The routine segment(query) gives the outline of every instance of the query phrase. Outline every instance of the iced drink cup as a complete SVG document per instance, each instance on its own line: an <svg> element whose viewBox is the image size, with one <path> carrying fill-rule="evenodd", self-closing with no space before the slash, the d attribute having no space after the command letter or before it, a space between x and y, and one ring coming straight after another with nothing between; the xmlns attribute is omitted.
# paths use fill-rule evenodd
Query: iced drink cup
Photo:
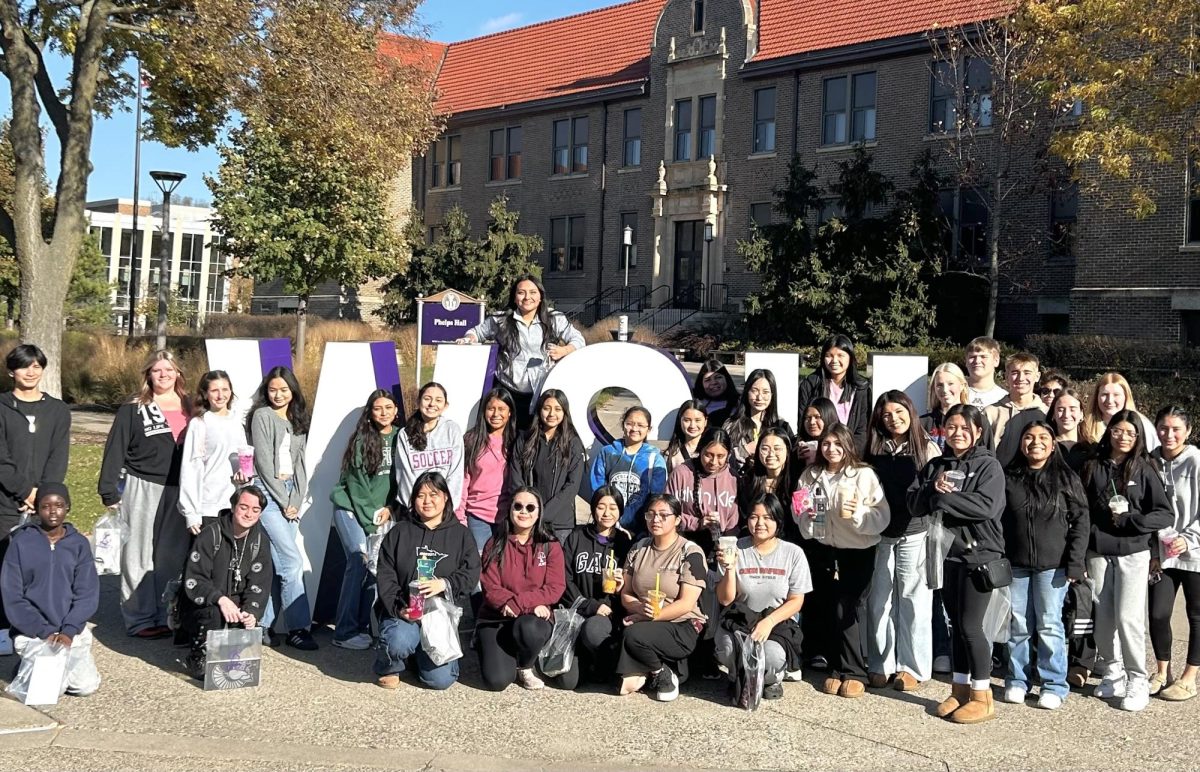
<svg viewBox="0 0 1200 772"><path fill-rule="evenodd" d="M1114 517L1122 516L1128 513L1129 509L1129 501L1123 496L1118 494L1111 497L1108 502L1110 510Z"/></svg>
<svg viewBox="0 0 1200 772"><path fill-rule="evenodd" d="M732 561L735 556L737 548L737 538L733 536L720 536L718 542L720 551L727 561Z"/></svg>
<svg viewBox="0 0 1200 772"><path fill-rule="evenodd" d="M254 474L254 450L253 446L247 445L239 446L237 451L239 470L240 474L247 480L251 479Z"/></svg>
<svg viewBox="0 0 1200 772"><path fill-rule="evenodd" d="M647 598L653 610L653 614L652 618L657 619L663 608L665 600L665 595L662 591L656 590L649 590L647 594Z"/></svg>
<svg viewBox="0 0 1200 772"><path fill-rule="evenodd" d="M944 477L951 486L953 491L961 491L966 478L966 473L958 470L951 470L944 473Z"/></svg>
<svg viewBox="0 0 1200 772"><path fill-rule="evenodd" d="M616 592L617 582L617 573L620 569L610 566L605 568L603 575L602 586L602 593L611 595Z"/></svg>
<svg viewBox="0 0 1200 772"><path fill-rule="evenodd" d="M408 615L410 621L417 621L423 616L424 602L424 596L421 595L420 588L420 583L417 581L411 581L408 586L409 592Z"/></svg>

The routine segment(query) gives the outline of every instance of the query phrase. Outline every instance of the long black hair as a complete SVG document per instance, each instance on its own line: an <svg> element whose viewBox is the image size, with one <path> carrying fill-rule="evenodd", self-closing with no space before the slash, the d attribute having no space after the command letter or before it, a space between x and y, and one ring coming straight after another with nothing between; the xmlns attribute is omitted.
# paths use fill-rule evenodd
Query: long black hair
<svg viewBox="0 0 1200 772"><path fill-rule="evenodd" d="M886 455L886 443L893 439L883 422L884 411L887 404L898 404L909 413L909 428L904 437L904 442L907 446L907 452L902 455L912 456L919 471L929 459L928 445L930 441L922 427L911 399L904 392L897 390L890 390L883 393L876 401L868 426L868 454L878 456Z"/></svg>
<svg viewBox="0 0 1200 772"><path fill-rule="evenodd" d="M294 434L307 435L311 423L306 400L294 373L290 368L275 366L265 375L254 395L251 407L247 414L247 431L249 431L254 413L260 408L270 406L268 395L269 385L271 381L277 378L285 381L292 395L292 399L287 408L286 415Z"/></svg>
<svg viewBox="0 0 1200 772"><path fill-rule="evenodd" d="M510 416L504 428L501 443L503 450L507 454L517 435L516 406L511 394L505 387L495 387L485 395L479 403L474 424L464 435L464 448L467 469L474 477L478 472L478 459L487 445L491 430L486 418L487 406L494 400L501 402L509 408Z"/></svg>
<svg viewBox="0 0 1200 772"><path fill-rule="evenodd" d="M533 283L539 292L540 300L536 312L536 318L541 323L543 334L542 347L543 359L547 353L550 345L561 343L553 327L545 289L539 277L530 273L518 275L510 287L508 307L500 319L497 341L499 345L498 369L506 371L511 364L513 357L520 349L520 332L516 319L518 315L516 296L519 285L526 281Z"/></svg>
<svg viewBox="0 0 1200 772"><path fill-rule="evenodd" d="M692 396L694 400L702 401L723 400L728 405L732 406L737 403L739 396L735 383L725 364L714 358L709 358L701 366L693 383ZM722 394L717 397L710 397L704 388L703 384L705 377L712 373L719 373L722 377L725 385Z"/></svg>
<svg viewBox="0 0 1200 772"><path fill-rule="evenodd" d="M857 371L855 349L853 342L844 334L835 334L828 338L821 347L818 365L818 371L825 387L823 391L827 394L829 384L833 380L826 368L824 360L825 355L832 349L838 349L848 354L849 362L844 383L846 387L860 388L863 382Z"/></svg>
<svg viewBox="0 0 1200 772"><path fill-rule="evenodd" d="M729 470L734 460L732 440L727 432L719 427L711 427L704 432L697 446L697 454L687 462L693 466L693 506L699 515L700 509L700 494L701 480L710 474L704 469L701 456L704 450L714 444L723 446L726 450L728 455L725 469ZM791 453L789 448L789 459Z"/></svg>
<svg viewBox="0 0 1200 772"><path fill-rule="evenodd" d="M822 428L821 435L828 428L840 422L834 403L827 397L819 396L811 399L808 405L803 407L799 421L800 425L797 430L797 440L818 440L820 435L811 435L807 428L807 411L814 408L820 416L822 421Z"/></svg>
<svg viewBox="0 0 1200 772"><path fill-rule="evenodd" d="M547 400L555 399L563 410L563 418L556 430L553 439L549 440L551 455L560 465L569 466L572 460L573 447L579 442L577 433L574 427L566 394L559 389L546 389L539 396L534 405L535 424L526 432L521 449L521 463L527 478L531 479L532 470L536 460L539 445L547 430L542 421L541 410Z"/></svg>
<svg viewBox="0 0 1200 772"><path fill-rule="evenodd" d="M383 462L383 443L380 431L376 427L373 420L373 404L380 399L386 399L398 406L396 396L387 390L377 389L371 392L361 413L343 455L341 469L343 474L352 468L357 462L367 475L375 475L379 470ZM393 417L391 426L399 427L399 411ZM361 455L355 452L360 449Z"/></svg>
<svg viewBox="0 0 1200 772"><path fill-rule="evenodd" d="M794 438L790 430L784 425L763 428L752 456L748 458L743 469L741 480L746 492L744 497L739 490L739 499L750 500L755 497L766 493L765 486L767 471L760 458L759 448L764 440L771 437L777 437L782 440L787 450L787 458L781 470L775 489L784 501L790 502L791 493L795 489L798 478Z"/></svg>
<svg viewBox="0 0 1200 772"><path fill-rule="evenodd" d="M207 390L212 383L219 380L223 380L230 384L230 397L227 407L233 404L234 396L232 389L232 382L227 372L223 370L214 370L204 373L201 377L197 389L197 393L192 405L192 417L198 417L213 409L207 397Z"/></svg>
<svg viewBox="0 0 1200 772"><path fill-rule="evenodd" d="M754 436L755 426L751 416L753 408L749 404L749 394L755 383L760 380L766 380L771 390L771 399L764 413L758 428L760 432L779 423L778 408L778 391L772 371L760 368L752 371L745 380L745 386L735 411L726 422L724 427L736 445L743 446Z"/></svg>
<svg viewBox="0 0 1200 772"><path fill-rule="evenodd" d="M1031 512L1046 514L1052 517L1063 511L1063 504L1067 508L1088 507L1078 477L1068 465L1062 453L1058 452L1054 427L1047 421L1037 420L1028 424L1022 431L1022 437L1032 429L1041 428L1049 434L1053 447L1045 464L1040 470L1031 468L1023 452L1017 453L1006 469L1006 475L1012 480L1019 483L1025 491Z"/></svg>
<svg viewBox="0 0 1200 772"><path fill-rule="evenodd" d="M482 557L482 565L485 569L493 562L502 567L507 544L513 532L511 507L502 519L498 513L490 548L485 551ZM517 494L525 493L534 496L538 506L537 519L532 529L531 540L534 544L548 544L557 541L554 531L546 524L543 499L538 490L530 486L521 486L514 490L508 501L513 502Z"/></svg>
<svg viewBox="0 0 1200 772"><path fill-rule="evenodd" d="M1116 424L1124 422L1133 427L1136 436L1134 446L1120 464L1121 491L1125 489L1132 478L1143 468L1153 469L1146 450L1146 442L1141 414L1134 410L1122 409L1111 417L1097 446L1094 456L1084 467L1084 480L1090 483L1099 465L1112 459L1113 449L1111 433Z"/></svg>
<svg viewBox="0 0 1200 772"><path fill-rule="evenodd" d="M444 386L431 380L420 388L417 399L417 406L406 421L403 429L408 439L409 444L414 450L421 451L426 449L427 443L427 438L424 426L425 420L421 413L420 408L421 399L426 392L432 388L436 388L442 391L444 397L448 399L448 393Z"/></svg>
<svg viewBox="0 0 1200 772"><path fill-rule="evenodd" d="M690 459L687 449L687 440L682 431L682 421L685 413L690 410L695 410L705 416L707 423L707 416L698 399L690 399L683 402L678 408L675 425L670 441L664 455L669 459L678 451L686 461Z"/></svg>

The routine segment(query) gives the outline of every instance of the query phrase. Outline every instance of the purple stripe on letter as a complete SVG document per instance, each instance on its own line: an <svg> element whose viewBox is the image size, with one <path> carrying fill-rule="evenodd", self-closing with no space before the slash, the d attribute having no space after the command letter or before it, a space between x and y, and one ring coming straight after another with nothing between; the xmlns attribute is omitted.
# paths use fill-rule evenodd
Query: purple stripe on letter
<svg viewBox="0 0 1200 772"><path fill-rule="evenodd" d="M400 377L394 341L378 341L369 343L370 348L375 384L377 388L389 391L395 396L400 416L405 414L402 391L400 384Z"/></svg>
<svg viewBox="0 0 1200 772"><path fill-rule="evenodd" d="M277 339L263 339L259 340L261 372L264 376L273 368L277 366L293 369L291 346L291 340L287 338L279 338Z"/></svg>

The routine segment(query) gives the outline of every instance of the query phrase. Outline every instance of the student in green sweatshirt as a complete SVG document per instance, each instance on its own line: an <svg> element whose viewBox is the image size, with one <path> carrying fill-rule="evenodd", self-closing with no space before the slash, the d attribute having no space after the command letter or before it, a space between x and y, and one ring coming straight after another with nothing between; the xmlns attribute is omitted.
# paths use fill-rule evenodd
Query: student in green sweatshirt
<svg viewBox="0 0 1200 772"><path fill-rule="evenodd" d="M365 650L371 646L370 615L376 592L376 580L368 569L368 537L392 518L388 503L394 499L395 487L392 466L398 429L399 411L395 397L387 390L377 389L369 395L343 456L340 479L329 497L335 506L334 524L346 555L346 564L337 609L333 645L346 649Z"/></svg>

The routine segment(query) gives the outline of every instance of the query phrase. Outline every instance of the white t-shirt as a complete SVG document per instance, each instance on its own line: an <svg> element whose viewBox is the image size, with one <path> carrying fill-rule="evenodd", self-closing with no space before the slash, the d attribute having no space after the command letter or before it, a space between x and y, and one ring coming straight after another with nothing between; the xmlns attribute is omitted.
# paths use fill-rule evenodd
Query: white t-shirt
<svg viewBox="0 0 1200 772"><path fill-rule="evenodd" d="M777 547L768 555L762 555L754 548L750 536L738 540L736 602L745 603L752 611L759 612L782 605L790 595L806 594L812 590L811 574L807 560L801 548L794 543L779 541ZM719 573L723 575L724 569L718 566Z"/></svg>
<svg viewBox="0 0 1200 772"><path fill-rule="evenodd" d="M1009 396L1007 390L995 384L990 390L982 391L968 387L969 397L969 404L973 405L981 409L990 406L1003 399Z"/></svg>

